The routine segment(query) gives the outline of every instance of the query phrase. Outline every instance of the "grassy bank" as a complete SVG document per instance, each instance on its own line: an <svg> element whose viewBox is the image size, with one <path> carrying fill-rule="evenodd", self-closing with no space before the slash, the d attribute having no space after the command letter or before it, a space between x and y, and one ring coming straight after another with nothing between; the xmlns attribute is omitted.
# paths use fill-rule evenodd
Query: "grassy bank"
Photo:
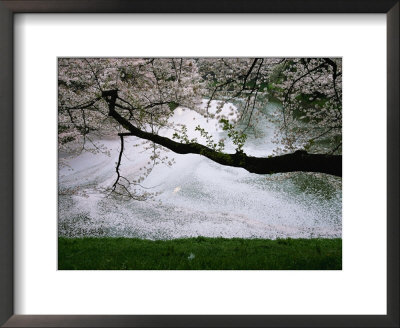
<svg viewBox="0 0 400 328"><path fill-rule="evenodd" d="M124 238L59 238L58 251L58 269L64 270L172 270L179 269L186 270L230 270L249 270L340 270L342 266L342 239L280 239L276 240L254 239L231 239L198 237L193 238L158 241Z"/></svg>

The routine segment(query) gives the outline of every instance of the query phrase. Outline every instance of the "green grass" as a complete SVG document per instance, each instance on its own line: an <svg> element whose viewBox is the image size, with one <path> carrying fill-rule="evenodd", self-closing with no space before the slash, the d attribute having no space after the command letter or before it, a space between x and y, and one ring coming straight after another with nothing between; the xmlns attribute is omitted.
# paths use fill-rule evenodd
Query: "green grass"
<svg viewBox="0 0 400 328"><path fill-rule="evenodd" d="M140 239L122 238L59 238L58 249L58 269L63 270L342 270L342 239L279 239L275 240L257 239L232 239L199 237L194 238L154 241Z"/></svg>

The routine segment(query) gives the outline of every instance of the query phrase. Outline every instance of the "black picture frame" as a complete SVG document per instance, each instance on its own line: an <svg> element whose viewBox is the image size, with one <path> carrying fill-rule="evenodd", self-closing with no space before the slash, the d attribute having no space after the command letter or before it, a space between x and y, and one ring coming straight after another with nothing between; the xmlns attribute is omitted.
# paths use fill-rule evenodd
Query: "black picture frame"
<svg viewBox="0 0 400 328"><path fill-rule="evenodd" d="M201 326L212 327L347 327L399 327L399 152L399 0L216 0L189 1L179 0L133 0L94 0L90 1L62 0L57 1L51 0L0 0L0 101L1 106L0 133L0 148L2 152L0 160L0 323L6 327L197 327ZM387 17L387 315L297 315L287 316L277 315L233 316L215 315L211 316L163 315L156 316L126 315L14 315L13 299L13 207L14 155L13 134L19 130L13 121L13 18L15 13L385 13Z"/></svg>

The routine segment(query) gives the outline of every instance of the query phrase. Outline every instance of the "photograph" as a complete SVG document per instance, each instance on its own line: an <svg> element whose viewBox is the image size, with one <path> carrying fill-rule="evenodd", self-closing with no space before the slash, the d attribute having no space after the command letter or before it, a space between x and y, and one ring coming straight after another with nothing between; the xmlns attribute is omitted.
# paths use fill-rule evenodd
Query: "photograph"
<svg viewBox="0 0 400 328"><path fill-rule="evenodd" d="M196 58L182 57L141 58L131 57L59 57L57 61L58 153L58 270L342 270L342 58L296 57L200 57Z"/></svg>

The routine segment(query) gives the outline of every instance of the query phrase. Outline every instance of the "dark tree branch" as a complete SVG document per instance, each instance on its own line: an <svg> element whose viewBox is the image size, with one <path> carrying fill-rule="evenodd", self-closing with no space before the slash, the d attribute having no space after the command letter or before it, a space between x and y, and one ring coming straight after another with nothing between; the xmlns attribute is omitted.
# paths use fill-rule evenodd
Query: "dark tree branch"
<svg viewBox="0 0 400 328"><path fill-rule="evenodd" d="M252 109L250 113L246 128L242 131L244 131L249 127L253 113L255 106L259 89L260 88L256 88L258 80L260 70L263 64L264 59L261 59L254 81L250 94L249 93L248 98L244 112L245 113L247 113L248 108L249 110L251 98L255 90L256 92L253 100L253 104Z"/></svg>
<svg viewBox="0 0 400 328"><path fill-rule="evenodd" d="M113 185L113 190L114 192L116 188L119 183L119 181L121 177L119 170L121 163L122 156L124 149L124 139L123 135L120 135L121 148L119 154L118 161L116 167L117 178Z"/></svg>
<svg viewBox="0 0 400 328"><path fill-rule="evenodd" d="M241 90L240 90L233 96L236 97L240 96L243 91L247 89L246 87L247 81L257 62L259 58L255 58L251 66L247 72L246 75L243 76L244 80L243 81Z"/></svg>
<svg viewBox="0 0 400 328"><path fill-rule="evenodd" d="M338 144L330 153L330 154L334 154L342 145L342 142L338 143Z"/></svg>
<svg viewBox="0 0 400 328"><path fill-rule="evenodd" d="M247 80L253 69L259 58L255 58L253 61L253 62L250 68L244 78L243 85L242 89L245 89L247 81Z"/></svg>
<svg viewBox="0 0 400 328"><path fill-rule="evenodd" d="M215 87L211 95L209 100L208 100L206 108L207 113L208 115L208 110L210 106L210 104L213 99L216 92L223 87L233 82L232 78L231 80L230 78L229 80L223 83L216 86Z"/></svg>
<svg viewBox="0 0 400 328"><path fill-rule="evenodd" d="M262 158L249 156L242 152L237 152L234 154L229 154L218 152L203 145L196 143L189 143L185 144L176 142L168 138L141 130L133 125L115 110L115 103L118 96L118 90L103 91L103 95L109 106L109 115L124 127L130 133L119 133L120 137L127 136L134 136L154 142L179 154L199 154L208 158L222 165L243 168L250 172L260 174L266 174L290 172L300 171L325 173L337 176L342 176L342 155L310 154L304 151L297 151L291 154L284 155L266 158Z"/></svg>
<svg viewBox="0 0 400 328"><path fill-rule="evenodd" d="M333 69L333 81L334 91L337 99L340 103L341 100L338 94L336 84L336 80L340 73L338 75L337 71L338 71L337 65L334 61L329 58L324 58L324 61L330 65Z"/></svg>
<svg viewBox="0 0 400 328"><path fill-rule="evenodd" d="M97 101L101 99L103 97L98 97L93 99L78 105L70 107L65 107L61 106L60 109L65 110L76 110L85 109L90 107L94 105Z"/></svg>
<svg viewBox="0 0 400 328"><path fill-rule="evenodd" d="M325 61L324 63L321 64L317 66L310 70L306 70L308 71L302 75L295 80L293 82L289 88L285 95L285 101L287 101L290 94L292 90L295 85L295 84L308 75L320 68L326 65Z"/></svg>
<svg viewBox="0 0 400 328"><path fill-rule="evenodd" d="M86 63L88 64L93 75L100 91L102 91L102 89L96 73L92 67L88 59L85 58Z"/></svg>

